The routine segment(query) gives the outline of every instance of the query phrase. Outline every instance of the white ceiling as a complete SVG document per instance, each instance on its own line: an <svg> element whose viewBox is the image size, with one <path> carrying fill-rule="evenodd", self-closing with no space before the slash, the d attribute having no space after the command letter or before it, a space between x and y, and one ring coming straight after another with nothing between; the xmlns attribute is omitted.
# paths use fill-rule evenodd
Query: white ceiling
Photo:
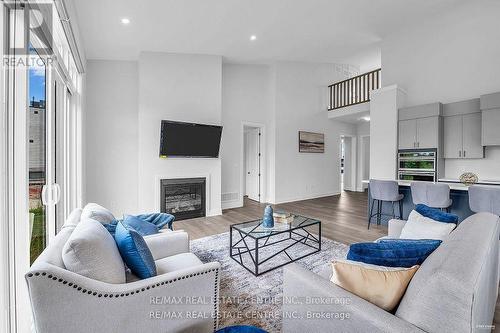
<svg viewBox="0 0 500 333"><path fill-rule="evenodd" d="M391 32L399 30L406 25L420 24L429 16L437 15L467 0L73 0L80 32L88 59L136 59L141 51L153 51L178 53L214 54L223 56L226 62L263 63L275 60L286 60L316 62L344 62L352 57L354 64L371 68L380 62L380 41ZM123 16L129 18L132 22L125 27L120 21ZM255 34L258 40L251 42L248 38Z"/></svg>
<svg viewBox="0 0 500 333"><path fill-rule="evenodd" d="M345 123L356 124L363 123L369 121L370 112L370 108L369 103L363 103L328 111L328 118L336 121L340 121Z"/></svg>
<svg viewBox="0 0 500 333"><path fill-rule="evenodd" d="M351 114L335 118L333 118L337 121L340 121L345 123L356 124L362 123L369 122L370 112L368 111L364 111L366 112L355 113L357 114Z"/></svg>

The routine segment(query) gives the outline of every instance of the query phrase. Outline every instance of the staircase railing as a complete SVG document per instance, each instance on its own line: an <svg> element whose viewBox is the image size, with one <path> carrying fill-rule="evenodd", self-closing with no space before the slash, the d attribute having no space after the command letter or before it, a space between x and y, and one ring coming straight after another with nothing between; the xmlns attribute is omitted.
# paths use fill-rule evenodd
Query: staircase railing
<svg viewBox="0 0 500 333"><path fill-rule="evenodd" d="M376 70L359 75L333 84L329 86L329 105L328 110L333 110L344 107L364 103L370 101L370 93L372 90L380 88L381 82L381 69L376 69Z"/></svg>

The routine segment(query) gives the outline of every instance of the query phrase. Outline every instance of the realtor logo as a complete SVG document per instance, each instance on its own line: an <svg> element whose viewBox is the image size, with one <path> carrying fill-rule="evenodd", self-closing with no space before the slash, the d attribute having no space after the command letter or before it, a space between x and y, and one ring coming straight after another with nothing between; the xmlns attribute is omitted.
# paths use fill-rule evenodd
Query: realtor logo
<svg viewBox="0 0 500 333"><path fill-rule="evenodd" d="M38 56L49 56L53 55L53 11L55 10L53 2L45 1L37 1L36 3L15 1L4 1L4 3L9 9L9 18L11 22L11 29L19 29L21 22L24 22L24 27L29 27L29 31L23 35L13 30L14 36L9 44L9 54L19 56L32 54L35 49Z"/></svg>

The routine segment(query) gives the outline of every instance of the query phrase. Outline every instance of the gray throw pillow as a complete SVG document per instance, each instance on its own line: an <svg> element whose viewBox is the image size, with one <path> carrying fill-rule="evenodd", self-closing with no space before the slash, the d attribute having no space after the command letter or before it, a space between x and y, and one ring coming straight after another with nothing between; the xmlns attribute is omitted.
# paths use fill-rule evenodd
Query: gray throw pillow
<svg viewBox="0 0 500 333"><path fill-rule="evenodd" d="M115 218L113 214L107 209L95 203L88 203L83 209L81 216L82 220L84 218L89 218L105 224L112 222Z"/></svg>
<svg viewBox="0 0 500 333"><path fill-rule="evenodd" d="M65 266L68 270L95 280L115 284L125 283L126 279L125 272L125 267L115 241L113 237L100 222L92 219L83 218L74 230L62 250L62 258Z"/></svg>
<svg viewBox="0 0 500 333"><path fill-rule="evenodd" d="M82 210L81 208L77 208L73 210L67 218L62 228L72 227L74 228L79 223L81 218Z"/></svg>

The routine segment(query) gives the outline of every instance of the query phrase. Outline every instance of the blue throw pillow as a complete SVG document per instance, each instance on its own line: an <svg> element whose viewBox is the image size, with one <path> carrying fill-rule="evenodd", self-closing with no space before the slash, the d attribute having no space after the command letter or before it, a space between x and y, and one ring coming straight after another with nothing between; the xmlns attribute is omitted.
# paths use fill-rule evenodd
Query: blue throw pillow
<svg viewBox="0 0 500 333"><path fill-rule="evenodd" d="M172 215L167 213L152 213L148 214L145 214L137 215L137 217L143 220L153 224L157 226L159 230L166 226L170 229L172 229L172 225L175 219L176 218Z"/></svg>
<svg viewBox="0 0 500 333"><path fill-rule="evenodd" d="M156 225L149 222L138 217L131 215L124 215L123 224L125 226L130 229L134 230L142 236L145 236L158 233L158 228Z"/></svg>
<svg viewBox="0 0 500 333"><path fill-rule="evenodd" d="M115 235L116 225L117 227L118 220L115 219L109 223L102 223L103 226L107 229L109 233L113 236Z"/></svg>
<svg viewBox="0 0 500 333"><path fill-rule="evenodd" d="M377 241L377 242L382 243L391 243L408 244L412 245L417 244L432 244L432 245L436 243L437 245L436 247L440 245L442 241L441 240L429 239L410 239L390 238L382 238Z"/></svg>
<svg viewBox="0 0 500 333"><path fill-rule="evenodd" d="M152 255L146 243L140 234L133 230L126 227L120 222L118 222L116 227L115 236L115 240L121 255L124 261L134 274L143 280L157 275L156 266Z"/></svg>
<svg viewBox="0 0 500 333"><path fill-rule="evenodd" d="M440 210L441 209L433 208L429 207L423 204L417 204L415 210L420 214L433 220L440 222L457 224L459 219L457 215L445 212Z"/></svg>
<svg viewBox="0 0 500 333"><path fill-rule="evenodd" d="M395 239L388 239L373 243L357 243L351 245L346 259L376 265L390 267L410 267L422 264L429 255L441 244L441 240L417 240Z"/></svg>
<svg viewBox="0 0 500 333"><path fill-rule="evenodd" d="M234 326L231 326L220 329L215 333L268 333L268 332L260 328L254 326L244 325L238 325Z"/></svg>

